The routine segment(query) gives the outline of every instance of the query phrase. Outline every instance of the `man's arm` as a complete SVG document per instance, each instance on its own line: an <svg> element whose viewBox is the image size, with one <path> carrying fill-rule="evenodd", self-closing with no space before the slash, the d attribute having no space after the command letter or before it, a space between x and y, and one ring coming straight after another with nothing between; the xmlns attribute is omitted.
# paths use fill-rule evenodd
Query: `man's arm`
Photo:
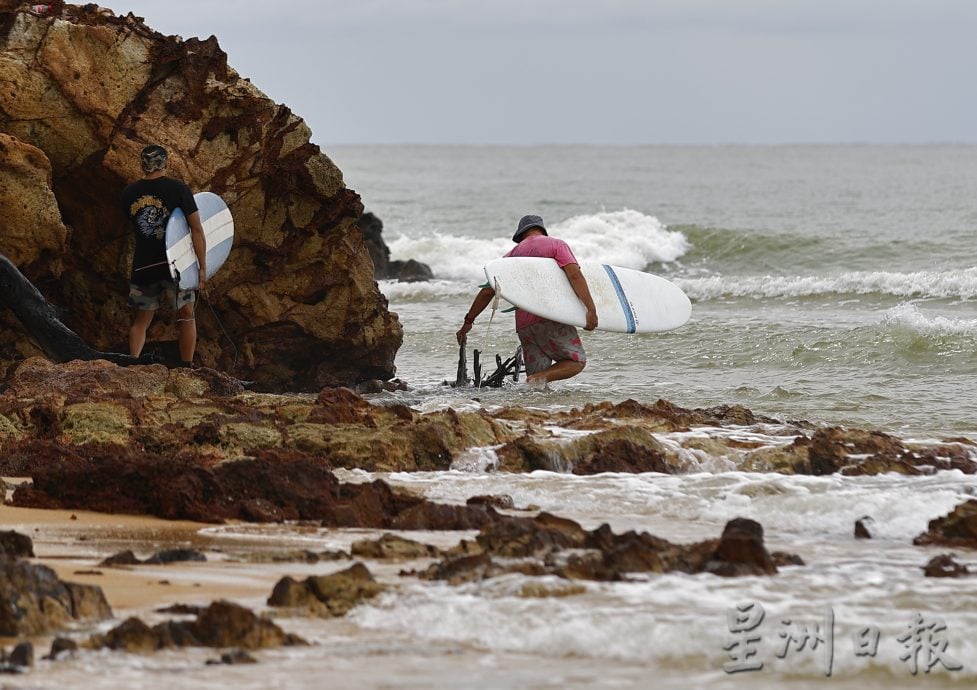
<svg viewBox="0 0 977 690"><path fill-rule="evenodd" d="M464 319L464 323L461 329L456 333L456 337L459 344L463 344L467 339L467 334L470 331L475 319L489 304L495 295L495 291L489 287L485 287L477 294L469 310Z"/></svg>
<svg viewBox="0 0 977 690"><path fill-rule="evenodd" d="M590 331L594 330L598 324L598 320L594 303L585 278L580 270L579 265L575 263L571 263L562 267L568 279L575 294L587 309L585 330Z"/></svg>
<svg viewBox="0 0 977 690"><path fill-rule="evenodd" d="M190 229L191 239L197 259L199 272L199 276L198 291L204 291L206 283L206 240L200 219L199 211L187 215L187 219Z"/></svg>

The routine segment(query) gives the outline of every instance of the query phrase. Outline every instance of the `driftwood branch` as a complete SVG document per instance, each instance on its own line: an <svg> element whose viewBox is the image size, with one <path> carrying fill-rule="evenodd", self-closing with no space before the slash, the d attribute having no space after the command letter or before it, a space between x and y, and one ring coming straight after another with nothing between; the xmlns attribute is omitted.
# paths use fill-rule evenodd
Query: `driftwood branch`
<svg viewBox="0 0 977 690"><path fill-rule="evenodd" d="M507 378L511 377L514 382L518 381L520 373L524 371L521 346L517 348L513 356L503 361L500 355L496 355L496 370L486 378L482 379L481 351L473 349L473 379L469 379L467 369L467 361L466 344L460 345L458 366L454 383L450 383L446 380L442 385L456 387L465 387L471 384L474 388L495 387L501 387Z"/></svg>
<svg viewBox="0 0 977 690"><path fill-rule="evenodd" d="M147 355L138 358L119 353L97 351L90 347L74 332L61 321L57 311L7 257L0 254L0 304L9 307L32 338L48 358L56 362L103 359L121 365L144 364L159 361L155 356Z"/></svg>

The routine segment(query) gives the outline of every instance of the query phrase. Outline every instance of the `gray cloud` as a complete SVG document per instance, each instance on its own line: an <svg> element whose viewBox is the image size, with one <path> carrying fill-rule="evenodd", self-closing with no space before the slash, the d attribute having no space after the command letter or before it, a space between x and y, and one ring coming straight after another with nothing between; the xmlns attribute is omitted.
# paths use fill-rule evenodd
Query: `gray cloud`
<svg viewBox="0 0 977 690"><path fill-rule="evenodd" d="M319 144L359 142L572 143L671 143L849 141L977 141L975 102L971 84L977 49L972 37L977 5L970 0L819 0L482 0L388 0L264 2L237 0L233 3L183 0L117 0L115 11L142 14L159 31L187 36L216 34L234 66L275 99L286 103L308 120Z"/></svg>

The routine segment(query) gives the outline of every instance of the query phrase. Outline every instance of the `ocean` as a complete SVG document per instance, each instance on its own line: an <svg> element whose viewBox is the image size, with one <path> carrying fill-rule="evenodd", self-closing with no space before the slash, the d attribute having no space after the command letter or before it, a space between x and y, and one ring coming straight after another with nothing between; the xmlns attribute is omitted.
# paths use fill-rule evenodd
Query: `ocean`
<svg viewBox="0 0 977 690"><path fill-rule="evenodd" d="M346 146L326 149L369 209L381 218L393 258L423 260L437 276L431 283L380 283L405 330L397 371L410 390L371 396L378 403L401 401L419 410L498 408L509 404L560 411L603 400L669 401L687 408L739 404L775 419L878 429L908 439L977 438L977 146L588 147ZM588 530L607 522L616 533L637 529L682 543L717 537L728 520L746 516L762 523L768 549L798 554L805 562L770 577L638 574L622 582L582 582L565 596L525 596L526 576L510 575L456 586L399 575L414 564L368 563L391 590L340 619L278 618L279 625L310 640L314 646L260 652L258 666L205 667L212 649L137 655L97 653L62 662L45 662L17 687L132 688L177 683L183 688L471 688L598 689L640 688L875 689L972 687L977 679L977 578L926 578L921 566L947 549L911 545L930 521L977 494L977 478L952 470L927 476L797 476L742 471L730 457L708 457L708 444L698 444L688 475L513 473L493 471L494 448L473 448L448 471L389 474L342 470L345 481L385 480L401 489L449 504L490 493L579 521ZM584 334L590 361L583 374L542 391L519 385L490 390L452 389L459 354L454 335L482 279L481 265L508 250L517 220L526 213L542 214L552 234L567 239L579 258L650 271L676 282L693 300L692 320L677 331L655 335ZM277 577L326 574L349 565L234 561L241 549L336 549L377 533L299 525L231 524L201 528L192 540L210 562L157 573L169 582L259 583L265 593L236 599L259 610ZM85 540L35 536L38 551L63 555L66 567L89 567L113 548L149 549L87 534ZM485 311L470 335L470 349L509 357L516 345L511 315ZM694 429L683 436L740 435L754 445L789 443L767 424L750 428ZM403 533L447 548L471 533ZM854 539L854 521L872 516L874 539ZM975 570L977 553L957 550L956 561ZM662 443L680 444L683 434L661 434ZM115 614L151 616L152 612L121 608ZM557 591L567 583L543 577Z"/></svg>
<svg viewBox="0 0 977 690"><path fill-rule="evenodd" d="M480 394L483 403L569 406L604 399L669 400L686 408L739 403L764 416L879 429L901 435L933 437L977 434L977 146L808 146L485 147L465 146L338 146L327 150L369 209L382 219L392 259L416 259L430 265L437 279L428 283L381 282L381 289L404 325L405 341L397 359L398 376L411 385L421 406L464 405L466 396L439 389L442 380L454 380L459 352L453 336L484 276L480 267L509 250L517 219L530 212L543 216L552 235L565 239L579 258L653 272L677 283L693 301L693 316L684 328L665 334L622 335L597 332L583 336L590 360L583 374L541 395L522 389ZM517 346L510 315L485 311L470 336L470 349L509 357Z"/></svg>

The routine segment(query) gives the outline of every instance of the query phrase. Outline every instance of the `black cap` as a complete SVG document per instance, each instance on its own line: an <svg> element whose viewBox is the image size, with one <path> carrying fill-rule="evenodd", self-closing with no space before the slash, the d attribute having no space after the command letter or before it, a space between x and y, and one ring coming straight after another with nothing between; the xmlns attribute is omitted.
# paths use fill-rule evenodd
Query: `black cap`
<svg viewBox="0 0 977 690"><path fill-rule="evenodd" d="M521 218L518 224L517 229L512 238L513 241L518 243L522 235L532 228L537 228L541 230L544 235L548 235L542 219L539 215L526 215Z"/></svg>

